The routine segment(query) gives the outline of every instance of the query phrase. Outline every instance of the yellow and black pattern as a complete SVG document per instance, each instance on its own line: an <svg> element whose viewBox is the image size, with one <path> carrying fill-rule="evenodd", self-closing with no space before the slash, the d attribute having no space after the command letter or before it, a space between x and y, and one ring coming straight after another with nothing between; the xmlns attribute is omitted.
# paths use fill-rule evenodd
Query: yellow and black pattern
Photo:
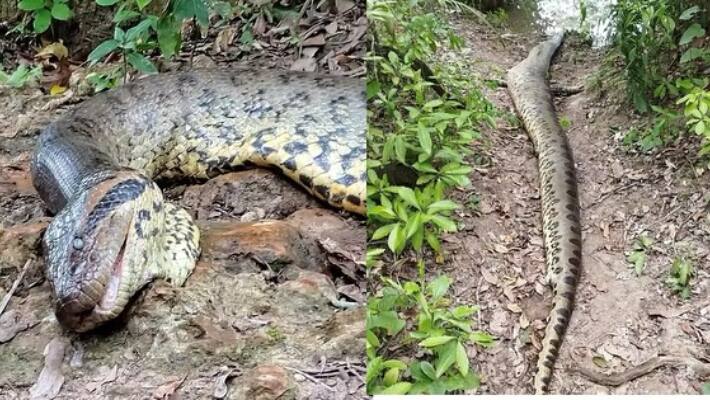
<svg viewBox="0 0 710 400"><path fill-rule="evenodd" d="M186 211L163 201L162 194L152 180L162 178L207 178L248 164L276 167L315 196L335 206L361 215L365 215L366 166L366 106L363 80L350 78L276 71L197 70L151 76L115 90L98 94L43 130L32 163L34 185L50 209L58 214L48 229L45 244L47 274L57 294L60 321L71 330L85 331L118 315L131 295L155 277L167 278L181 285L191 272L199 253L199 232ZM87 220L95 227L87 231ZM102 214L93 213L98 204ZM117 186L131 189L116 191Z"/></svg>
<svg viewBox="0 0 710 400"><path fill-rule="evenodd" d="M538 158L543 221L543 233L546 257L547 279L553 288L553 305L540 352L534 382L535 393L540 394L546 391L552 375L552 369L572 312L576 288L581 271L582 248L579 205L573 157L566 138L556 116L546 77L551 59L562 41L562 35L558 35L532 49L528 57L508 72L507 83L516 108L534 145Z"/></svg>

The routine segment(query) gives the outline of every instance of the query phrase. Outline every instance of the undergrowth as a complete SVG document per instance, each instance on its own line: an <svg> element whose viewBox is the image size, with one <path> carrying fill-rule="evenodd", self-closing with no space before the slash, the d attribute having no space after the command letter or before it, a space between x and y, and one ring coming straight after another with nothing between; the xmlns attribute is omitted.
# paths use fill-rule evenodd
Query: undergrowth
<svg viewBox="0 0 710 400"><path fill-rule="evenodd" d="M620 70L628 99L638 112L649 115L648 122L643 126L630 129L624 139L624 144L645 152L649 152L682 139L688 134L698 135L702 142L699 156L710 155L710 90L706 67L710 64L710 37L707 32L710 27L710 4L701 0L619 0L612 11L615 24L612 49L606 64L620 63ZM609 85L614 85L614 79L609 79Z"/></svg>
<svg viewBox="0 0 710 400"><path fill-rule="evenodd" d="M475 308L464 306L455 307L447 293L450 280L444 275L427 283L426 266L432 262L443 263L445 256L439 236L444 232L454 232L458 228L454 212L461 206L448 197L452 188L469 186L471 143L481 137L479 129L483 123L493 126L496 113L493 107L480 93L478 83L473 81L462 67L455 65L440 66L435 60L436 51L457 51L463 43L443 21L442 12L466 12L469 6L449 0L370 0L367 6L374 47L368 58L368 228L368 278L373 282L367 316L368 394L445 393L476 388L479 383L477 375L470 369L465 344L473 343L488 347L493 339L485 333L472 330ZM417 268L418 281L400 281L379 276L382 270L411 265Z"/></svg>

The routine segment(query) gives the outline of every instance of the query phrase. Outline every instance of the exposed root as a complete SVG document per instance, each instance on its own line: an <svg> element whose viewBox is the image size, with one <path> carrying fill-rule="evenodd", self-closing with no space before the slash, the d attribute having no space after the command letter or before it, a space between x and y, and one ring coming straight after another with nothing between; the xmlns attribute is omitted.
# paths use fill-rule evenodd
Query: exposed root
<svg viewBox="0 0 710 400"><path fill-rule="evenodd" d="M694 372L702 377L710 376L710 363L703 362L691 357L665 356L656 356L636 366L629 368L621 373L608 375L585 367L575 367L569 370L578 374L597 384L615 387L631 381L648 374L659 368L666 366L689 366Z"/></svg>

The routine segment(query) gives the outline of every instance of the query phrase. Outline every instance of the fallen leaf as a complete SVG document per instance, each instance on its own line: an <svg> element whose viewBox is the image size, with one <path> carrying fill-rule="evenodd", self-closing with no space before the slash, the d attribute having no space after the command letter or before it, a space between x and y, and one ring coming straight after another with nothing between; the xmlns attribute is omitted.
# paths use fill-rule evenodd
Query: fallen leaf
<svg viewBox="0 0 710 400"><path fill-rule="evenodd" d="M171 377L169 381L162 385L157 388L153 393L153 398L158 399L171 399L177 390L182 384L188 376L187 374L181 378L175 377Z"/></svg>
<svg viewBox="0 0 710 400"><path fill-rule="evenodd" d="M335 3L336 9L338 14L342 14L348 11L354 7L355 7L355 3L349 0L336 0Z"/></svg>
<svg viewBox="0 0 710 400"><path fill-rule="evenodd" d="M316 71L317 67L316 60L311 57L305 57L297 60L291 65L290 70L293 71L299 71L312 72Z"/></svg>
<svg viewBox="0 0 710 400"><path fill-rule="evenodd" d="M602 368L607 368L608 366L608 364L606 360L603 356L594 356L592 359L592 361L597 367Z"/></svg>
<svg viewBox="0 0 710 400"><path fill-rule="evenodd" d="M325 37L322 33L317 35L313 36L306 39L302 42L302 46L304 47L313 46L323 46L326 44Z"/></svg>
<svg viewBox="0 0 710 400"><path fill-rule="evenodd" d="M302 50L302 55L305 57L313 58L320 48L318 47L304 47Z"/></svg>
<svg viewBox="0 0 710 400"><path fill-rule="evenodd" d="M61 368L67 343L64 338L55 337L47 344L44 350L45 361L44 366L36 382L30 389L30 399L52 399L58 395L64 382L64 377Z"/></svg>
<svg viewBox="0 0 710 400"><path fill-rule="evenodd" d="M68 51L66 47L60 42L56 42L48 45L43 48L34 55L35 59L47 59L54 55L58 60L60 60L68 57Z"/></svg>
<svg viewBox="0 0 710 400"><path fill-rule="evenodd" d="M14 309L6 312L0 315L0 343L4 343L13 339L18 333L26 330L38 324L40 322L36 320L30 320L24 319L22 313Z"/></svg>
<svg viewBox="0 0 710 400"><path fill-rule="evenodd" d="M505 246L501 244L495 244L494 247L495 251L499 253L504 254L509 252L509 249Z"/></svg>
<svg viewBox="0 0 710 400"><path fill-rule="evenodd" d="M235 26L230 26L220 31L217 35L213 44L213 50L217 53L222 53L227 51L234 41L238 32L238 28Z"/></svg>
<svg viewBox="0 0 710 400"><path fill-rule="evenodd" d="M54 96L57 95L64 93L67 89L67 87L61 86L57 84L53 84L50 88L50 95Z"/></svg>
<svg viewBox="0 0 710 400"><path fill-rule="evenodd" d="M325 31L330 35L334 34L336 33L338 29L338 25L337 21L334 21L329 24L325 26Z"/></svg>
<svg viewBox="0 0 710 400"><path fill-rule="evenodd" d="M514 303L510 303L508 304L507 305L507 309L513 312L514 313L522 313L522 311L521 307Z"/></svg>

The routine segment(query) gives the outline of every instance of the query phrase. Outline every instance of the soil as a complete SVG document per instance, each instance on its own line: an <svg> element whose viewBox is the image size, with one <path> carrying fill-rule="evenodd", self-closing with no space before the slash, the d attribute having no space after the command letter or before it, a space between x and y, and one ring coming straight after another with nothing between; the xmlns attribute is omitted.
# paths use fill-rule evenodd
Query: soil
<svg viewBox="0 0 710 400"><path fill-rule="evenodd" d="M710 269L710 172L697 165L697 142L691 137L654 155L633 154L621 145L620 134L639 122L617 89L602 95L589 89L589 80L602 66L603 54L573 35L567 39L553 62L549 76L554 83L567 87L588 86L581 93L555 98L558 115L570 122L566 130L576 162L582 212L584 269L578 289L576 307L554 371L550 392L568 394L698 394L707 378L698 376L687 366L665 367L615 388L597 385L570 370L582 366L604 373L619 372L661 354L688 356L707 361L710 356ZM497 129L487 129L485 142L477 144L475 150L490 162L478 166L471 176L472 188L454 193L463 205L480 198L478 204L459 213L463 229L445 238L448 259L444 271L455 279L455 290L458 302L481 305L480 327L494 334L499 342L489 350L469 347L469 354L483 381L479 392L501 394L530 394L537 355L550 304L551 290L543 283L544 263L537 165L531 142L514 118L512 102L504 86L485 90L486 95L502 113ZM483 27L471 19L452 17L456 32L464 38L466 45L462 52L442 54L445 62L466 63L481 80L504 82L506 70L522 60L541 38L534 33L525 37L497 28ZM690 299L684 300L674 293L666 282L675 257L685 257L695 268ZM643 231L653 240L644 270L638 276L626 257Z"/></svg>
<svg viewBox="0 0 710 400"><path fill-rule="evenodd" d="M158 280L138 294L127 311L116 321L92 333L79 335L64 332L54 317L52 290L44 275L40 239L51 217L31 184L28 162L39 130L88 96L72 85L73 96L48 96L46 84L20 90L1 88L0 117L0 399L50 398L63 399L120 398L133 399L161 398L292 399L364 399L364 269L365 226L363 220L334 210L315 200L280 174L265 170L245 170L223 175L206 182L160 182L168 199L189 210L202 230L202 254L195 271L183 287L176 288ZM223 66L315 70L330 74L363 75L363 5L343 0L329 12L309 2L297 31L312 39L313 49L285 44L263 24L255 36L259 44L250 50L219 33L236 27L213 28L206 37L184 42L184 51L174 62L160 64L162 71L218 64ZM7 53L1 58L8 68L17 62L18 53ZM0 49L15 49L11 42ZM1 303L8 294L7 308ZM80 75L81 68L71 70Z"/></svg>

